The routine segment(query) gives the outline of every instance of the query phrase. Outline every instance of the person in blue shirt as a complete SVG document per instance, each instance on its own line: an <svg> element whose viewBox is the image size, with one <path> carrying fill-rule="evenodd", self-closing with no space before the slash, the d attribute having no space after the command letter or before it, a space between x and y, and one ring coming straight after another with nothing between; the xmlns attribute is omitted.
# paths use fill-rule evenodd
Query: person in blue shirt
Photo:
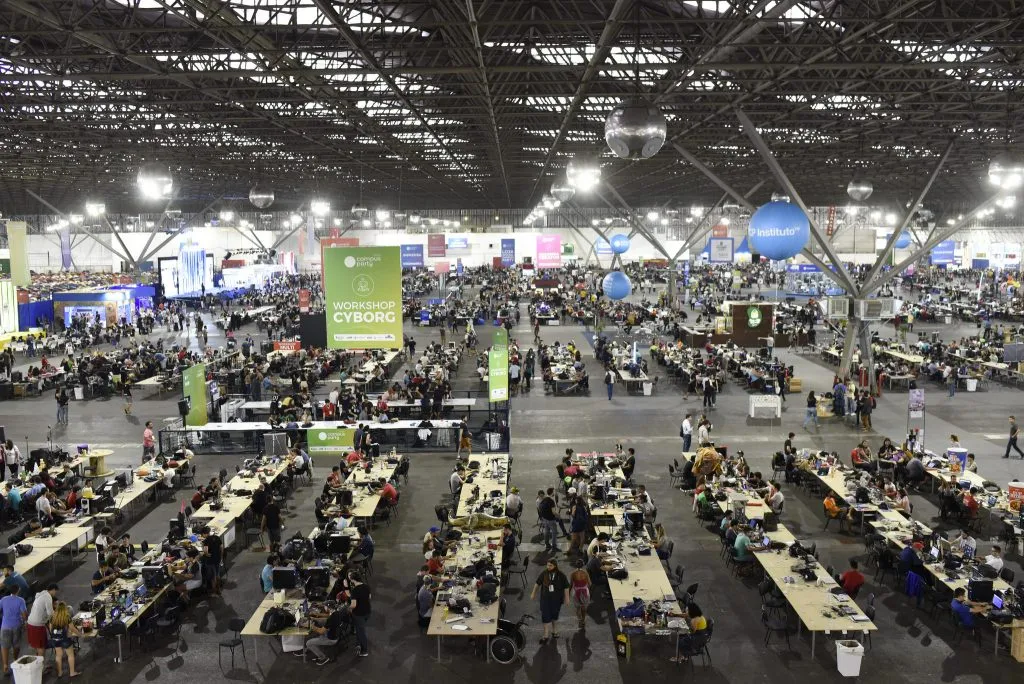
<svg viewBox="0 0 1024 684"><path fill-rule="evenodd" d="M352 560L361 560L363 559L372 560L375 550L375 542L369 534L367 526L361 525L357 527L357 529L361 538L352 557Z"/></svg>
<svg viewBox="0 0 1024 684"><path fill-rule="evenodd" d="M13 565L8 565L3 568L3 586L9 589L16 587L20 590L19 592L22 597L31 595L29 584L25 578L19 573L15 569Z"/></svg>
<svg viewBox="0 0 1024 684"><path fill-rule="evenodd" d="M986 605L971 601L966 598L966 590L962 587L955 589L953 598L950 605L955 618L959 621L962 626L969 629L975 626L974 614L986 610Z"/></svg>
<svg viewBox="0 0 1024 684"><path fill-rule="evenodd" d="M269 555L267 561L260 574L261 584L264 592L269 594L273 589L273 582L272 577L273 569L278 565L278 559L276 555Z"/></svg>
<svg viewBox="0 0 1024 684"><path fill-rule="evenodd" d="M18 651L21 639L21 634L27 619L28 613L27 606L23 598L19 595L20 589L18 585L10 587L10 593L0 598L0 614L2 618L0 625L0 653L2 657L3 674L9 674L11 660L18 657Z"/></svg>

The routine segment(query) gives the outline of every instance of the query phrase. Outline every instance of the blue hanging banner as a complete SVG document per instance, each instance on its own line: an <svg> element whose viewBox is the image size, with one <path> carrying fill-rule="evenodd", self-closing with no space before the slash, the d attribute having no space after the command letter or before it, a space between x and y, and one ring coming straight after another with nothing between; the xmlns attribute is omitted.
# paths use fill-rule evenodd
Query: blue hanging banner
<svg viewBox="0 0 1024 684"><path fill-rule="evenodd" d="M401 268L424 267L424 249L422 244L407 244L400 246L401 262Z"/></svg>
<svg viewBox="0 0 1024 684"><path fill-rule="evenodd" d="M462 276L464 272L464 267L461 258L457 258L457 263L456 270L457 276Z"/></svg>
<svg viewBox="0 0 1024 684"><path fill-rule="evenodd" d="M955 245L955 240L946 240L939 243L931 250L930 257L932 265L949 265L954 263Z"/></svg>
<svg viewBox="0 0 1024 684"><path fill-rule="evenodd" d="M501 240L501 258L503 267L511 267L515 266L516 260L516 247L514 238Z"/></svg>

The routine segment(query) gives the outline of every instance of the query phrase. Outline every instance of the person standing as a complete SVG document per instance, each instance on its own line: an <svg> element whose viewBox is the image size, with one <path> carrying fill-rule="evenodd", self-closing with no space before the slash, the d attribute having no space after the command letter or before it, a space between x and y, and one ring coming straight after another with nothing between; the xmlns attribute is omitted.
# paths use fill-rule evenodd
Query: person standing
<svg viewBox="0 0 1024 684"><path fill-rule="evenodd" d="M693 432L693 428L691 420L692 414L690 413L686 413L683 421L682 421L680 434L683 440L682 449L683 453L688 453L691 447Z"/></svg>
<svg viewBox="0 0 1024 684"><path fill-rule="evenodd" d="M557 544L559 524L559 519L556 510L556 503L554 497L554 488L548 488L547 493L539 500L537 509L540 522L542 527L546 551L558 552L558 548Z"/></svg>
<svg viewBox="0 0 1024 684"><path fill-rule="evenodd" d="M57 420L58 424L68 425L68 411L69 397L65 388L62 386L55 392L55 398L57 405Z"/></svg>
<svg viewBox="0 0 1024 684"><path fill-rule="evenodd" d="M30 647L34 649L37 656L44 657L48 644L47 626L54 611L53 602L58 590L57 583L50 583L45 590L36 594L32 607L27 619L27 638Z"/></svg>
<svg viewBox="0 0 1024 684"><path fill-rule="evenodd" d="M569 606L569 582L565 575L559 570L555 560L549 559L546 564L545 568L538 577L531 593L531 600L536 599L539 591L540 595L539 603L544 632L539 641L541 645L546 644L550 638L558 638L557 623L561 606Z"/></svg>
<svg viewBox="0 0 1024 684"><path fill-rule="evenodd" d="M142 459L143 463L155 457L156 451L155 442L155 438L152 421L147 421L145 424L145 428L143 434L143 452Z"/></svg>
<svg viewBox="0 0 1024 684"><path fill-rule="evenodd" d="M72 616L69 606L62 601L58 601L50 621L50 635L49 640L50 646L54 648L58 679L63 677L63 660L66 652L68 664L69 678L75 678L80 674L76 669L74 641L75 637L81 636L81 633L72 621Z"/></svg>
<svg viewBox="0 0 1024 684"><path fill-rule="evenodd" d="M609 366L606 370L604 381L606 385L607 390L608 400L611 401L613 396L613 389L615 380L613 371Z"/></svg>
<svg viewBox="0 0 1024 684"><path fill-rule="evenodd" d="M1009 458L1011 449L1015 450L1024 459L1024 454L1018 445L1018 438L1019 428L1014 415L1009 416L1010 430L1009 439L1007 444L1006 451L1003 458Z"/></svg>
<svg viewBox="0 0 1024 684"><path fill-rule="evenodd" d="M351 614L359 648L358 654L361 658L368 656L368 639L366 631L367 622L371 613L371 593L369 587L364 583L362 574L358 571L351 571L348 576L350 587L350 595L349 606Z"/></svg>
<svg viewBox="0 0 1024 684"><path fill-rule="evenodd" d="M862 396L860 411L862 429L866 431L872 429L871 415L873 411L875 400L868 390L864 390Z"/></svg>
<svg viewBox="0 0 1024 684"><path fill-rule="evenodd" d="M805 419L803 423L803 428L806 429L809 423L813 422L816 429L818 428L817 405L817 399L812 389L808 394L806 401L806 412Z"/></svg>
<svg viewBox="0 0 1024 684"><path fill-rule="evenodd" d="M0 599L0 613L2 617L0 624L0 654L2 658L3 671L5 675L10 673L10 663L19 656L22 629L27 619L28 611L25 600L19 595L20 591L19 585L15 584L9 587L9 594Z"/></svg>
<svg viewBox="0 0 1024 684"><path fill-rule="evenodd" d="M585 567L584 559L577 559L574 564L575 569L570 576L570 593L578 622L578 630L585 630L585 622L590 599L591 578Z"/></svg>

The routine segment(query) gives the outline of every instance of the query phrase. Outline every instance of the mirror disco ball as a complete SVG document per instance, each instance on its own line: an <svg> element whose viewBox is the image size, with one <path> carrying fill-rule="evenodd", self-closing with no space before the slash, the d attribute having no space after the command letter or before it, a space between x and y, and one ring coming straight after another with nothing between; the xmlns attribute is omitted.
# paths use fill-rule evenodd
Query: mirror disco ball
<svg viewBox="0 0 1024 684"><path fill-rule="evenodd" d="M275 201L275 195L273 190L255 185L249 192L249 201L256 207L260 209L266 209Z"/></svg>
<svg viewBox="0 0 1024 684"><path fill-rule="evenodd" d="M855 201L864 201L868 199L873 192L873 186L871 182L864 180L853 180L848 184L847 191L848 195Z"/></svg>
<svg viewBox="0 0 1024 684"><path fill-rule="evenodd" d="M566 183L560 183L556 182L551 186L550 193L554 197L561 202L565 202L571 199L575 193L575 189Z"/></svg>
<svg viewBox="0 0 1024 684"><path fill-rule="evenodd" d="M790 202L791 200L789 195L782 192L776 192L772 194L771 199L772 202Z"/></svg>
<svg viewBox="0 0 1024 684"><path fill-rule="evenodd" d="M641 99L630 99L622 102L612 109L605 122L605 140L610 150L617 156L624 159L646 159L655 155L661 148L666 140L667 122L659 108Z"/></svg>

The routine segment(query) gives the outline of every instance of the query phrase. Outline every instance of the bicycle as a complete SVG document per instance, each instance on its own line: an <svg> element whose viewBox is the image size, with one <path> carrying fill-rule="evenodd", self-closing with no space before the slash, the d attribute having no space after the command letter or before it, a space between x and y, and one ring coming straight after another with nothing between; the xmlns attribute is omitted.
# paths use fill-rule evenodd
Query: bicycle
<svg viewBox="0 0 1024 684"><path fill-rule="evenodd" d="M524 614L516 623L509 620L499 619L497 633L490 641L490 654L493 659L500 664L507 665L513 663L525 647L526 638L521 627L529 620L534 619L533 615Z"/></svg>

